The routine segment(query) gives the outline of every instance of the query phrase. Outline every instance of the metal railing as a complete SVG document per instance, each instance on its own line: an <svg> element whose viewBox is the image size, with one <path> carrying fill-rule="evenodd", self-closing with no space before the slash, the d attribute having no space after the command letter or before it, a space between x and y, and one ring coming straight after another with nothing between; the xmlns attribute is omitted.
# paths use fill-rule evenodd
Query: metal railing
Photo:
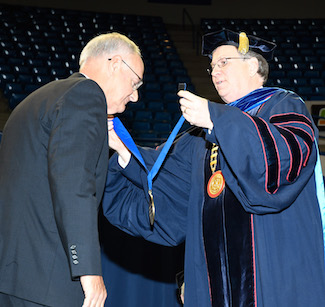
<svg viewBox="0 0 325 307"><path fill-rule="evenodd" d="M186 19L188 20L191 27L192 35L192 48L196 50L197 56L199 53L201 39L201 35L198 27L194 23L192 18L186 9L187 8L183 8L182 17L182 26L184 31L186 27Z"/></svg>

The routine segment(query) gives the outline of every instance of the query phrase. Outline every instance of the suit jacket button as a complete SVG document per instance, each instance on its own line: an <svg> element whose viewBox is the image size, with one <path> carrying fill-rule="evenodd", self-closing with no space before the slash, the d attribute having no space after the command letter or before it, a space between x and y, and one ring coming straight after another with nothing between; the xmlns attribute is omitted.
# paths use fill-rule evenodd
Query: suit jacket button
<svg viewBox="0 0 325 307"><path fill-rule="evenodd" d="M71 245L70 248L72 250L76 249L76 245Z"/></svg>
<svg viewBox="0 0 325 307"><path fill-rule="evenodd" d="M73 260L73 264L77 265L79 262L78 260Z"/></svg>

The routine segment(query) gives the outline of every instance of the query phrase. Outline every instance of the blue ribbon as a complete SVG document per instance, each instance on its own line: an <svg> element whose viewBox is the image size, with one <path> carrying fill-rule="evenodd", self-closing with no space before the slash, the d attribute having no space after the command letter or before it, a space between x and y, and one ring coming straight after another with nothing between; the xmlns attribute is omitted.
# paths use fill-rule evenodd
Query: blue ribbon
<svg viewBox="0 0 325 307"><path fill-rule="evenodd" d="M139 161L145 168L148 172L149 172L143 159L134 141L129 133L122 123L119 118L115 117L114 116L113 123L115 132L125 145L131 152Z"/></svg>
<svg viewBox="0 0 325 307"><path fill-rule="evenodd" d="M116 133L125 145L143 166L148 172L147 178L148 182L148 189L152 191L152 182L159 170L177 134L184 123L185 119L182 115L172 131L160 153L158 157L151 170L149 171L137 147L129 133L122 123L119 118L116 117L113 119L114 129ZM263 103L273 94L281 89L275 88L260 88L241 98L227 105L230 106L235 106L246 112L255 108Z"/></svg>
<svg viewBox="0 0 325 307"><path fill-rule="evenodd" d="M148 187L150 191L152 188L152 181L158 172L175 138L182 126L185 120L185 119L182 115L175 126L168 138L159 155L156 161L148 175Z"/></svg>
<svg viewBox="0 0 325 307"><path fill-rule="evenodd" d="M122 123L119 118L115 117L113 120L114 129L116 133L125 145L142 165L147 170L148 192L152 202L153 201L152 190L152 183L154 178L158 172L163 162L164 161L173 142L183 124L185 119L182 115L175 126L168 138L160 153L151 170L149 171L137 147L129 133ZM235 106L239 108L243 111L248 111L253 109L265 102L269 98L273 95L272 94L279 90L275 88L262 88L255 91L228 105Z"/></svg>
<svg viewBox="0 0 325 307"><path fill-rule="evenodd" d="M114 129L116 133L125 145L138 160L144 167L148 173L147 177L148 183L148 187L149 191L152 190L152 182L154 178L158 172L177 134L181 128L185 120L185 119L182 115L175 126L168 138L158 157L151 170L149 171L137 147L129 133L126 129L122 123L119 118L115 117L113 120Z"/></svg>

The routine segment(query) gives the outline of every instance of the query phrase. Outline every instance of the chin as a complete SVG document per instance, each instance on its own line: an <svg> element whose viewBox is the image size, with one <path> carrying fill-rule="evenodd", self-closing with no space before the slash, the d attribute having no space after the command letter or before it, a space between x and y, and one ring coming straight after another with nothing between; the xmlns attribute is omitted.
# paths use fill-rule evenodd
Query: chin
<svg viewBox="0 0 325 307"><path fill-rule="evenodd" d="M120 108L119 109L116 113L122 113L126 110L126 106L123 106Z"/></svg>
<svg viewBox="0 0 325 307"><path fill-rule="evenodd" d="M108 114L112 114L112 115L120 113L123 113L125 110L126 109L125 106L118 106L120 107L109 109L108 110Z"/></svg>
<svg viewBox="0 0 325 307"><path fill-rule="evenodd" d="M227 96L227 97L223 95L220 95L219 93L219 95L223 102L227 104L230 103L236 99L232 99L232 98Z"/></svg>

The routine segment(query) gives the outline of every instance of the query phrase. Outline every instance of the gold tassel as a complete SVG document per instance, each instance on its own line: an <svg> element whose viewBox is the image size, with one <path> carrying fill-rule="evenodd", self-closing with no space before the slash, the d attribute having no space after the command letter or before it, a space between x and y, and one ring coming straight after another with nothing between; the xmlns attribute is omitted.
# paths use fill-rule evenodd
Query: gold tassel
<svg viewBox="0 0 325 307"><path fill-rule="evenodd" d="M239 35L239 41L238 52L244 55L249 51L249 40L245 32L241 32Z"/></svg>

